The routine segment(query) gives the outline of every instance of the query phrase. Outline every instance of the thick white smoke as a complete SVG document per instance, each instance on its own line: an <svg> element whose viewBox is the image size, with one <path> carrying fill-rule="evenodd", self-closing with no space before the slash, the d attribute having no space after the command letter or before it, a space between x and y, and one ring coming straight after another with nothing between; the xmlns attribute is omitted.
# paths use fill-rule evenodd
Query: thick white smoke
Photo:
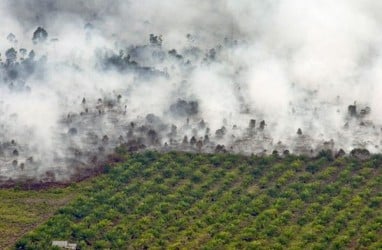
<svg viewBox="0 0 382 250"><path fill-rule="evenodd" d="M308 1L298 0L287 1L219 0L213 1L167 0L113 1L7 0L0 3L1 26L0 31L1 70L0 93L0 180L36 178L40 180L64 180L100 162L119 144L125 144L131 151L146 148L211 152L227 150L238 153L271 153L275 150L313 155L323 148L337 151L342 148L347 152L356 147L366 148L373 152L380 152L382 122L381 19L382 4L371 0Z"/></svg>

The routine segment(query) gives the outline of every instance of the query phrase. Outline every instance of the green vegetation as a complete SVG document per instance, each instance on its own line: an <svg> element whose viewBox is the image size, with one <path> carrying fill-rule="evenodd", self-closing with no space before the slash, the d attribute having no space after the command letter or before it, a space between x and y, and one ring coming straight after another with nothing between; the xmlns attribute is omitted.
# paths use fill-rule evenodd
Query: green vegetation
<svg viewBox="0 0 382 250"><path fill-rule="evenodd" d="M63 206L69 201L74 198L74 191L69 188L56 188L40 191L25 191L17 189L0 189L0 249L4 249L11 246L20 236L34 228L51 217L58 208Z"/></svg>
<svg viewBox="0 0 382 250"><path fill-rule="evenodd" d="M170 153L162 154L151 152L140 154L126 155L123 163L117 163L105 168L105 174L94 178L85 185L81 183L74 185L71 189L81 190L78 196L69 204L59 209L52 218L27 234L16 243L15 249L49 249L52 240L66 240L77 243L81 249L196 249L349 249L382 249L382 156L374 156L366 161L360 161L353 158L339 158L334 160L324 156L316 159L292 156L282 159L273 156L263 157L249 157L233 155L205 155L182 153Z"/></svg>

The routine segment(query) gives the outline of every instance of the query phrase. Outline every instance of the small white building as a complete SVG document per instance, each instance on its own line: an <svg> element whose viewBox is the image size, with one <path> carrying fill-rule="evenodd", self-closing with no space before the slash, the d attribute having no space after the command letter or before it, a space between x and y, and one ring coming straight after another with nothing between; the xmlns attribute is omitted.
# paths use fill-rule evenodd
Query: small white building
<svg viewBox="0 0 382 250"><path fill-rule="evenodd" d="M67 241L53 241L52 244L52 246L55 246L60 247L64 249L76 250L77 246L77 244L71 243L70 243Z"/></svg>

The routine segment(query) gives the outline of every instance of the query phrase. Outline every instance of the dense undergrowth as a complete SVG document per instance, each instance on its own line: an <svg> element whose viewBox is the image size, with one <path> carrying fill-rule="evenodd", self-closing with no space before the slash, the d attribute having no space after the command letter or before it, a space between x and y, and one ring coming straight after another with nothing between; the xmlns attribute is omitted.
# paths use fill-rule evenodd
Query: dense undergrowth
<svg viewBox="0 0 382 250"><path fill-rule="evenodd" d="M251 157L225 154L211 155L180 153L159 154L152 151L140 154L125 155L124 162L105 167L104 174L93 179L89 185L83 186L79 182L75 187L82 192L74 201L58 210L54 216L45 223L26 235L16 243L15 249L49 249L53 240L67 240L78 244L79 249L264 249L382 249L382 157L377 155L363 161L348 157L333 159L324 155L320 158L312 159L294 156L288 156L282 159L275 156Z"/></svg>

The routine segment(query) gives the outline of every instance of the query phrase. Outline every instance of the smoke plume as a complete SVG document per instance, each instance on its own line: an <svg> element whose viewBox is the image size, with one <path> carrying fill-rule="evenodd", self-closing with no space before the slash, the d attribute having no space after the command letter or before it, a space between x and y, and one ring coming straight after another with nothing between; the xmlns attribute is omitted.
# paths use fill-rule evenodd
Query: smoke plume
<svg viewBox="0 0 382 250"><path fill-rule="evenodd" d="M165 151L174 150L197 152L231 152L245 154L297 153L312 156L323 150L348 154L353 148L362 148L374 153L380 153L382 121L382 61L380 55L382 51L382 3L370 0L306 1L301 0L281 1L244 0L240 1L143 0L115 1L5 0L0 3L2 22L0 30L0 181L33 179L47 181L64 181L104 160L119 144L131 151L150 149Z"/></svg>

